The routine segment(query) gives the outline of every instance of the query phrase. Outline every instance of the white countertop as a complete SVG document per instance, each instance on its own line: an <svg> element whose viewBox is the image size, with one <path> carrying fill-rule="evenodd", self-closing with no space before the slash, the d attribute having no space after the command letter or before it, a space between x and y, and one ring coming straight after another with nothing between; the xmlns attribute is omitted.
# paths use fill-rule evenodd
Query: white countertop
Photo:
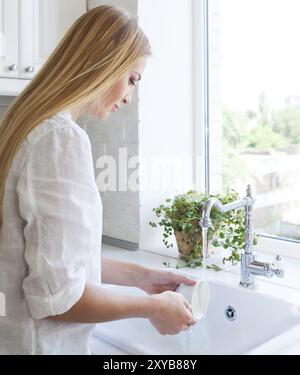
<svg viewBox="0 0 300 375"><path fill-rule="evenodd" d="M186 268L176 269L176 264L182 264L179 257L174 256L174 253L162 255L143 250L135 251L130 251L104 244L102 246L102 255L109 258L141 264L150 268L170 269L175 272L181 272L193 278L202 278L203 270ZM282 262L282 266L285 271L285 277L281 279L274 277L269 279L261 277L257 278L259 287L257 291L259 293L275 296L281 299L287 300L296 304L300 304L300 260L285 257ZM223 254L219 253L214 255L207 260L207 264L216 264L222 267L222 271L207 270L207 279L218 281L231 285L238 285L239 281L240 265L234 266L228 263L225 267L222 263ZM97 339L93 338L92 343L93 353L110 355L121 354L126 354L124 351ZM287 340L286 336L290 334L295 335L294 330L292 333L288 332L283 336L282 340L277 339L274 346L274 354L287 354L300 353L300 339L292 347L282 346ZM273 261L274 256L264 253L259 253L258 259L265 261ZM164 261L170 263L171 268L167 268L163 265Z"/></svg>

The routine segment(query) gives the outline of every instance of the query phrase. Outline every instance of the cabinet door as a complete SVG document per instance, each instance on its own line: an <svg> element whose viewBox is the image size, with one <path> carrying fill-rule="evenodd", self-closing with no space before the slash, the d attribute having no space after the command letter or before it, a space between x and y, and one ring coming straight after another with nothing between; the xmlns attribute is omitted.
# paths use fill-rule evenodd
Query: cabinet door
<svg viewBox="0 0 300 375"><path fill-rule="evenodd" d="M63 37L66 32L76 19L80 17L87 9L86 0L21 0L20 5L20 78L31 79L42 66Z"/></svg>
<svg viewBox="0 0 300 375"><path fill-rule="evenodd" d="M13 78L17 78L19 75L18 40L18 0L0 0L0 77Z"/></svg>

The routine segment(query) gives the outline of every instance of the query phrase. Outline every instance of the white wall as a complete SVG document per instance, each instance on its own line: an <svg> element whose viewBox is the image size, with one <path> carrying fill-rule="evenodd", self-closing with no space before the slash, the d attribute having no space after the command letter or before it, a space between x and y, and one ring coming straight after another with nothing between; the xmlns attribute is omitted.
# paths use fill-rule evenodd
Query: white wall
<svg viewBox="0 0 300 375"><path fill-rule="evenodd" d="M133 15L135 16L137 12L137 1L139 0L87 0L88 4L88 9L90 9L100 5L109 5L119 7L124 9L128 11Z"/></svg>
<svg viewBox="0 0 300 375"><path fill-rule="evenodd" d="M194 118L193 95L193 39L192 35L193 25L192 21L193 0L139 0L138 7L138 14L140 25L149 38L152 46L153 54L148 63L139 92L139 103L140 181L141 188L140 195L140 219L141 223L140 242L140 248L147 249L157 249L163 247L161 232L150 227L148 222L154 218L152 209L160 205L168 197L172 197L178 192L185 190L193 185L193 134ZM163 160L165 156L174 158L180 163L186 160L182 169L178 168L172 175L173 185L150 190L147 178L149 174L149 165L153 157ZM167 167L165 172L151 177L153 183L161 183L164 175L169 172Z"/></svg>
<svg viewBox="0 0 300 375"><path fill-rule="evenodd" d="M209 22L210 32L210 106L210 187L211 193L220 193L222 190L222 161L223 157L222 142L222 106L221 83L221 78L220 74L221 64L220 37L221 39L220 20L221 15L220 12L220 0L210 0L209 3L210 18Z"/></svg>

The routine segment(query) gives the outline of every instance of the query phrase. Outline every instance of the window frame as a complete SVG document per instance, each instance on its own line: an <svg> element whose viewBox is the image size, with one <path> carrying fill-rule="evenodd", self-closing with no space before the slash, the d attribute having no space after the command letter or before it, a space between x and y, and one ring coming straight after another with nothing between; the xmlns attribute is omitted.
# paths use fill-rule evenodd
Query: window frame
<svg viewBox="0 0 300 375"><path fill-rule="evenodd" d="M194 68L195 78L195 88L194 92L195 96L194 100L195 106L195 129L194 166L195 186L201 191L210 191L211 181L211 169L210 144L211 140L210 135L211 124L210 111L210 79L211 75L210 66L210 56L211 52L210 45L210 20L212 16L211 8L212 0L193 0L194 6L194 32L195 64ZM292 258L300 259L300 241L277 236L273 236L265 234L260 234L259 246L256 248L261 251L276 255L277 254ZM214 5L221 0L213 0Z"/></svg>

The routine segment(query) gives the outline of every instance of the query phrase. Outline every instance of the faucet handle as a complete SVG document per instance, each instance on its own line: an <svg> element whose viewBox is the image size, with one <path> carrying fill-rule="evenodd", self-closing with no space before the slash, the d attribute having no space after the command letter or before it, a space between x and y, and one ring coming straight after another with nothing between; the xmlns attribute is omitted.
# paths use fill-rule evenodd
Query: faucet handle
<svg viewBox="0 0 300 375"><path fill-rule="evenodd" d="M283 278L285 274L284 270L282 269L278 269L275 271L275 275L280 278Z"/></svg>
<svg viewBox="0 0 300 375"><path fill-rule="evenodd" d="M282 260L281 256L280 255L276 255L275 260L274 264L273 262L274 268L274 273L277 277L282 278L284 277L284 270L280 268L279 269L279 265Z"/></svg>

